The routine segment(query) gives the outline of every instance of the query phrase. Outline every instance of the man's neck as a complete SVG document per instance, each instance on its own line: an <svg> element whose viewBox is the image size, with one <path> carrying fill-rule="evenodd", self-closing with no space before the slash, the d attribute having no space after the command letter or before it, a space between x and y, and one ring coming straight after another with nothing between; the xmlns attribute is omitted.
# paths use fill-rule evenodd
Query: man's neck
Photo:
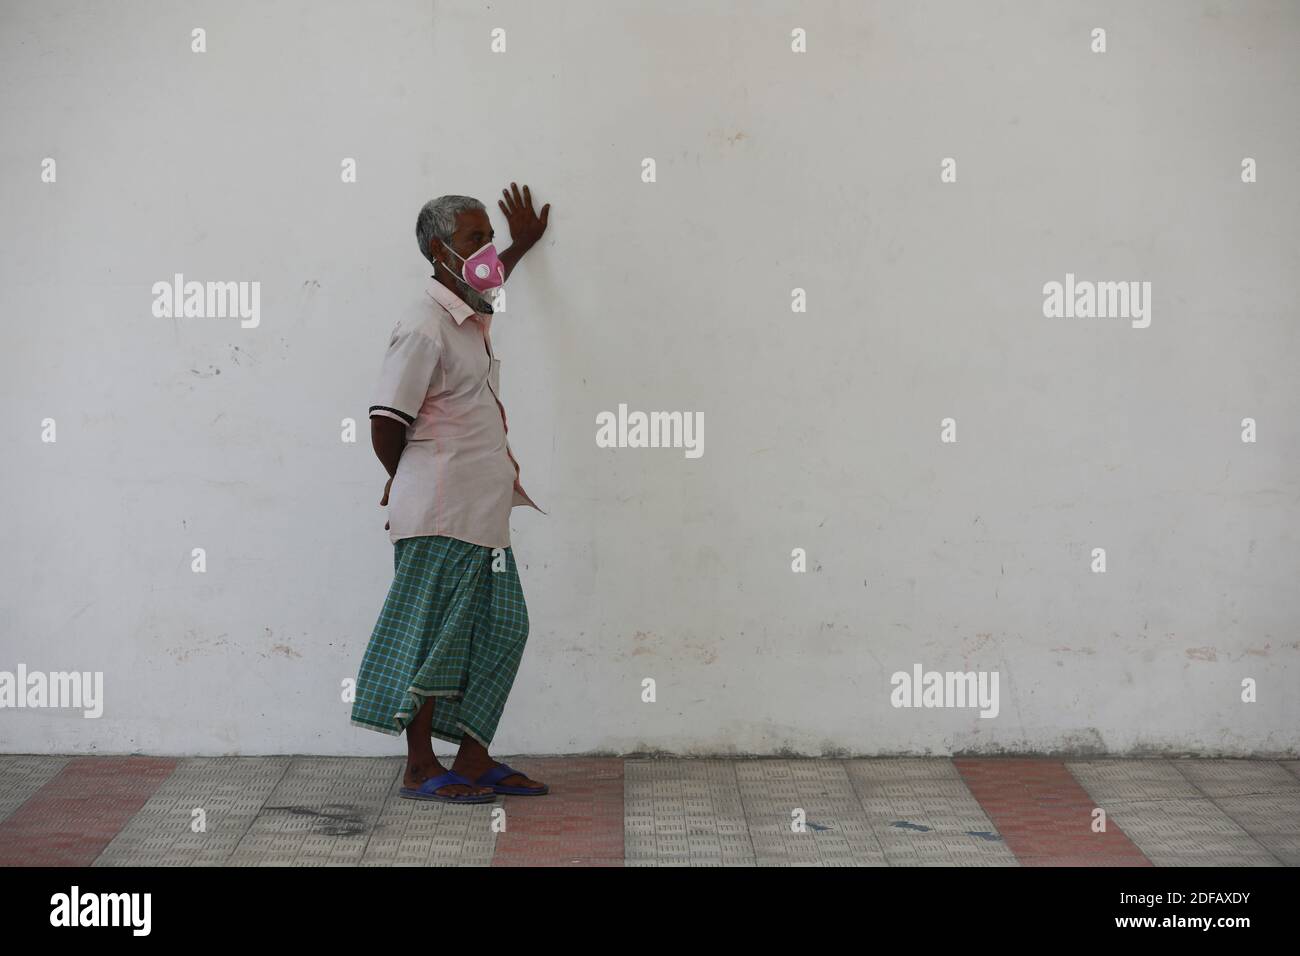
<svg viewBox="0 0 1300 956"><path fill-rule="evenodd" d="M434 278L459 297L477 312L493 313L490 301L482 294L475 290L462 280L458 282L456 278L451 277L445 272L440 273L436 268ZM464 289L460 288L463 283Z"/></svg>

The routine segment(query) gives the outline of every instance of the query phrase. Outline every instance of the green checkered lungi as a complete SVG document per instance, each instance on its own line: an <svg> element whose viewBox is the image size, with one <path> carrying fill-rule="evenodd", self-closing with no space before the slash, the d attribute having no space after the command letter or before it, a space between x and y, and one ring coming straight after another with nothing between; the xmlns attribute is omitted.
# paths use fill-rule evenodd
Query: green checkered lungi
<svg viewBox="0 0 1300 956"><path fill-rule="evenodd" d="M431 736L458 743L467 732L487 748L493 738L520 663L529 628L527 610L512 550L505 547L496 562L502 570L492 571L494 549L439 535L399 539L394 545L395 576L358 673L351 724L395 735L403 733L427 697L434 697Z"/></svg>

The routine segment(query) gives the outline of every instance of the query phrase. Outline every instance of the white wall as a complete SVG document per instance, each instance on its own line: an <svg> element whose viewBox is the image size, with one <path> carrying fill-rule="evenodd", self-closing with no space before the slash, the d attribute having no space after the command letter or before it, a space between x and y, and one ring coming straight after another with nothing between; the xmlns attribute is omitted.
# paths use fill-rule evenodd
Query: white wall
<svg viewBox="0 0 1300 956"><path fill-rule="evenodd" d="M1297 297L1300 7L1293 3L758 3L496 2L5 3L0 6L0 290L5 318L0 669L103 671L106 709L97 721L66 710L0 710L0 751L399 754L403 741L351 727L339 684L355 673L391 576L391 550L377 505L385 477L369 447L365 412L395 312L428 276L412 234L418 206L444 191L479 196L504 239L499 191L513 179L553 206L549 233L512 276L495 335L512 438L528 489L550 516L516 508L512 530L534 629L494 749L503 754L658 751L693 753L1297 752ZM1000 672L1001 714L890 707L890 675L915 665ZM595 447L595 415L618 407L704 412L706 453ZM1042 286L1070 272L1082 279L1152 282L1152 322L1044 318ZM179 271L189 279L261 282L261 321L154 318L151 285ZM1090 53L1090 29L1107 28L1109 52ZM808 30L808 53L789 52L791 28ZM940 444L939 421L956 418L958 443ZM489 53L491 28L506 29L508 53ZM359 182L340 183L342 158L357 158ZM206 28L208 53L190 53L191 28ZM944 156L958 160L958 182L938 181ZM793 287L807 289L808 313L791 314ZM1258 160L1259 182L1239 181L1245 156ZM1258 443L1240 441L1242 418L1258 420ZM791 573L794 547L808 549L809 572ZM57 183L40 182L42 158L57 159ZM1092 548L1107 549L1107 573L1090 572ZM344 417L358 419L358 441L339 441ZM1241 703L1242 679L1258 681L1258 703ZM642 158L657 159L657 183L641 182ZM190 572L194 547L207 549L207 573ZM657 680L658 703L640 702L645 677ZM42 419L57 420L57 443L41 441Z"/></svg>

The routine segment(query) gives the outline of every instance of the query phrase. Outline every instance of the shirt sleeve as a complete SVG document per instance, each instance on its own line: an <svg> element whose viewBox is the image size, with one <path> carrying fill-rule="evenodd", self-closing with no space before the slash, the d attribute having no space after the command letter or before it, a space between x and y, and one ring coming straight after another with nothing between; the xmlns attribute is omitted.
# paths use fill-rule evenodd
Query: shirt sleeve
<svg viewBox="0 0 1300 956"><path fill-rule="evenodd" d="M413 423L429 391L440 359L441 349L439 341L419 330L398 328L394 333L383 361L374 401L369 410L370 417L381 416L393 418L409 425Z"/></svg>

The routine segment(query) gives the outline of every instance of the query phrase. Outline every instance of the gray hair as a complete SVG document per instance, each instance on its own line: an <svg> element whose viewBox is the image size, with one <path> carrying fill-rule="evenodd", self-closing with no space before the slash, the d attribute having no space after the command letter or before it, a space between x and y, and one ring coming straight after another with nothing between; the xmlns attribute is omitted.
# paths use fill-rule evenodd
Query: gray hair
<svg viewBox="0 0 1300 956"><path fill-rule="evenodd" d="M432 240L436 238L449 244L456 227L456 218L459 213L467 211L487 211L479 200L467 196L453 195L445 195L429 201L420 209L415 230L422 254L432 263L437 263L430 251Z"/></svg>

